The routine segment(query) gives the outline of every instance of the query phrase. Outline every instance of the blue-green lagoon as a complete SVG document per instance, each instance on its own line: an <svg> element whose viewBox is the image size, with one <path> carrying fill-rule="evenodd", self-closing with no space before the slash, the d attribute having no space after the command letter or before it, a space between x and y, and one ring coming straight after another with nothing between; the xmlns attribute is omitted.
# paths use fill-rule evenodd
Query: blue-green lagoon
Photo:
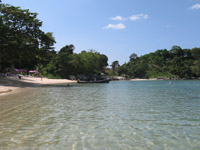
<svg viewBox="0 0 200 150"><path fill-rule="evenodd" d="M84 149L91 150L115 150L119 149L124 150L130 149L143 150L177 149L196 150L200 150L200 81L188 81L173 81L173 85L170 85L170 81L118 81L107 84L74 84L69 86L63 85L51 86L36 88L27 91L23 91L19 94L14 94L0 97L0 149L20 150L27 149L48 149L52 150L59 149L75 149L80 150Z"/></svg>

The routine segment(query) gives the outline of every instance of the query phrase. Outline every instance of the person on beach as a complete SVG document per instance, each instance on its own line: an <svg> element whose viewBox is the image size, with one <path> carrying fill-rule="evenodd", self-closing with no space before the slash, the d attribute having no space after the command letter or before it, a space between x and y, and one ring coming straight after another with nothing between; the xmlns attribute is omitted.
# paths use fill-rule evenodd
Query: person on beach
<svg viewBox="0 0 200 150"><path fill-rule="evenodd" d="M21 79L21 77L22 76L18 75L18 78Z"/></svg>

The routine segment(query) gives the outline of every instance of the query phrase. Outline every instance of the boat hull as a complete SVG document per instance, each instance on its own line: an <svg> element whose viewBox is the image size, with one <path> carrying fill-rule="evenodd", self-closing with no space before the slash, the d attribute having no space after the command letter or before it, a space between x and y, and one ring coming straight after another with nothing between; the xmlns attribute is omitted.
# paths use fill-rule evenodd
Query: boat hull
<svg viewBox="0 0 200 150"><path fill-rule="evenodd" d="M109 83L110 81L110 79L104 79L106 80L102 80L92 81L82 81L78 80L77 83Z"/></svg>

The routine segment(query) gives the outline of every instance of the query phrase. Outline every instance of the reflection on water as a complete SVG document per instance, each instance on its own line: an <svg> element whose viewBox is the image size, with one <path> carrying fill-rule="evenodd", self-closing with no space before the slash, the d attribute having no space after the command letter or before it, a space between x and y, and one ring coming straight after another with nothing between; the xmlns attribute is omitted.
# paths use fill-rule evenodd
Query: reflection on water
<svg viewBox="0 0 200 150"><path fill-rule="evenodd" d="M141 81L137 82L125 81L123 82L112 82L108 84L92 84L74 85L69 87L65 86L42 87L37 89L33 89L20 94L1 97L0 102L0 149L79 149L121 149L200 149L200 85L200 81L176 81L171 86L168 81Z"/></svg>

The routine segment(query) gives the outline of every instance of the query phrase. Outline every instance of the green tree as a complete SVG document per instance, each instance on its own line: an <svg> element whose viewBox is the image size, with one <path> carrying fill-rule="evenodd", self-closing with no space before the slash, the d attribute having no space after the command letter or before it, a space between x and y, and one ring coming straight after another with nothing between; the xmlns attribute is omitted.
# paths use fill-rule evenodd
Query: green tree
<svg viewBox="0 0 200 150"><path fill-rule="evenodd" d="M46 73L50 72L49 73L56 77L57 76L63 78L68 78L68 77L72 72L73 68L71 62L72 58L71 55L72 55L75 48L72 44L71 45L67 45L60 49L60 50L57 55L53 55L55 56L51 59L51 61L48 65L46 69L45 67Z"/></svg>
<svg viewBox="0 0 200 150"><path fill-rule="evenodd" d="M161 77L159 76L166 77L174 77L183 78L200 77L200 48L186 49L182 49L181 47L177 46L172 46L171 50L169 50L169 51L165 49L161 50L158 50L137 58L135 60L134 55L130 57L130 61L119 68L118 71L119 74L123 74L125 73L130 77L148 78Z"/></svg>
<svg viewBox="0 0 200 150"><path fill-rule="evenodd" d="M60 49L59 53L66 53L64 54L69 55L73 54L73 52L75 48L73 44L69 44L71 45L67 45Z"/></svg>
<svg viewBox="0 0 200 150"><path fill-rule="evenodd" d="M120 61L115 60L117 61L113 61L111 66L112 68L113 75L116 75L118 67L119 68L120 67L119 62Z"/></svg>
<svg viewBox="0 0 200 150"><path fill-rule="evenodd" d="M81 75L79 74L90 75L102 73L107 64L108 59L106 55L102 54L99 53L92 50L88 51L83 51L80 53L79 54L73 53L74 49L74 46L72 45L66 45L65 47L61 48L61 50L54 56L52 60L45 69L46 71L45 70L46 74L48 71L52 76L56 77L67 78L70 76L68 75Z"/></svg>
<svg viewBox="0 0 200 150"><path fill-rule="evenodd" d="M135 61L138 57L136 53L133 53L129 56L130 60L131 61Z"/></svg>
<svg viewBox="0 0 200 150"><path fill-rule="evenodd" d="M40 21L37 17L37 13L32 13L27 9L24 10L7 4L2 4L1 2L0 7L0 34L0 55L1 59L0 62L2 71L5 68L11 67L24 68L35 68L35 67L42 57L43 56L43 52L41 52L45 49L46 50L51 49L52 44L55 42L50 35L44 33L40 28L42 25L42 21Z"/></svg>
<svg viewBox="0 0 200 150"><path fill-rule="evenodd" d="M106 55L102 54L100 56L100 62L99 66L100 64L99 68L102 70L100 71L105 73L105 67L108 66L108 57Z"/></svg>

